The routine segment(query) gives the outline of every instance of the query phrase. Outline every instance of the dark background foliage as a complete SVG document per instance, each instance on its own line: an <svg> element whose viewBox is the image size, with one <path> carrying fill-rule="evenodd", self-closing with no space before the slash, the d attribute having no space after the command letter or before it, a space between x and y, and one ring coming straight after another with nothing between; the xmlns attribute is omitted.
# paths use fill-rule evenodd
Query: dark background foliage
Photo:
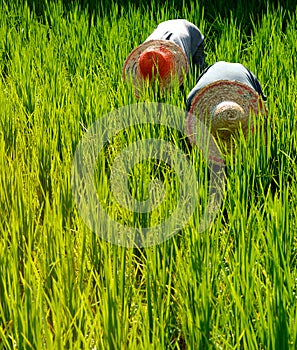
<svg viewBox="0 0 297 350"><path fill-rule="evenodd" d="M268 7L272 9L280 7L284 9L285 16L288 16L290 12L296 10L296 0L239 0L235 1L217 0L193 0L166 0L162 2L162 6L167 4L168 8L174 8L177 13L181 11L185 8L189 8L195 6L204 7L205 17L206 20L211 22L218 16L223 17L229 17L231 11L235 18L240 22L244 28L249 29L251 28L251 19L256 20L262 16L263 12L266 12ZM155 1L137 0L117 0L113 1L107 0L81 0L77 1L73 0L62 0L66 12L68 10L73 6L80 6L82 10L87 9L92 17L93 16L95 20L103 14L106 15L114 5L118 5L119 11L127 9L132 3L136 8L141 7L149 10L152 6L153 3L156 9L156 5ZM46 16L48 6L47 1L33 0L25 0L36 15L45 18Z"/></svg>

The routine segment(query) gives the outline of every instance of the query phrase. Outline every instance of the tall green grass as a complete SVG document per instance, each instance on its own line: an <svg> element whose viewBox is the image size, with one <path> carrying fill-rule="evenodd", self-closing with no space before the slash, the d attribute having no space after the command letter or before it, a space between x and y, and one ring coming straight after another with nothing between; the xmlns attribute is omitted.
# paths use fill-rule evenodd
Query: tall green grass
<svg viewBox="0 0 297 350"><path fill-rule="evenodd" d="M44 2L41 10L33 12L32 1L15 3L2 1L0 7L0 321L0 349L295 349L297 342L297 271L296 100L296 10L289 12L284 8L268 8L250 17L241 12L243 22L236 13L215 13L210 22L210 8L202 2L175 8L154 3L146 9L132 4L105 6L97 13L70 3ZM131 84L124 84L121 78L121 67L130 50L143 41L160 20L183 17L194 22L206 36L207 63L224 60L241 62L257 74L268 97L269 118L267 135L260 132L246 140L239 140L235 153L226 158L227 175L225 196L220 212L210 227L203 233L198 232L202 209L199 205L186 227L172 238L157 246L141 249L120 247L105 241L90 231L81 218L72 196L71 173L74 152L82 136L95 121L117 108L137 102ZM187 153L202 182L206 175L205 165L198 149L189 149L183 136L170 129L142 126L115 136L100 155L101 172L97 178L102 200L111 197L108 174L116 154L138 138L159 137L167 140ZM168 198L174 198L177 187L175 175L168 166L152 161L138 165L131 174L129 185L133 194L140 200L147 199L150 176L163 178ZM176 88L162 101L185 109L184 98L194 85L195 79L191 75L184 85L184 95ZM113 201L104 202L110 214L137 224L146 222L144 217L128 217ZM158 101L158 95L148 90L142 97L142 101ZM168 201L165 211L171 211L176 203ZM157 211L151 221L162 220ZM201 187L200 192L202 204L206 192ZM262 119L255 122L260 129Z"/></svg>

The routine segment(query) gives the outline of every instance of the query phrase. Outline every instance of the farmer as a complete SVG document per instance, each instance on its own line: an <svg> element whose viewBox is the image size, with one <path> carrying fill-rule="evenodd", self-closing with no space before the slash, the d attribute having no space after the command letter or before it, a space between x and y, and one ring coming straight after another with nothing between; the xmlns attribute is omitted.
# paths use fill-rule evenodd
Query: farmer
<svg viewBox="0 0 297 350"><path fill-rule="evenodd" d="M252 111L257 115L258 113L267 114L266 105L266 97L258 80L255 75L242 64L221 61L213 64L208 67L202 72L198 78L195 86L189 94L186 103L186 107L188 114L187 121L187 125L190 141L195 143L195 128L197 125L195 118L199 118L210 130L215 139L219 139L227 146L227 150L230 150L230 144L233 136L237 134L241 126L244 136L248 133L249 126L253 132L253 122L249 112Z"/></svg>
<svg viewBox="0 0 297 350"><path fill-rule="evenodd" d="M202 70L205 64L204 45L204 37L198 28L193 24L183 19L167 20L159 24L149 37L139 46L132 51L124 62L122 73L124 79L132 77L134 85L136 86L136 95L143 82L147 80L150 82L157 76L159 77L160 85L162 89L171 87L172 77L176 76L179 80L179 84L182 85L184 76L188 71L190 66L197 67L198 71Z"/></svg>

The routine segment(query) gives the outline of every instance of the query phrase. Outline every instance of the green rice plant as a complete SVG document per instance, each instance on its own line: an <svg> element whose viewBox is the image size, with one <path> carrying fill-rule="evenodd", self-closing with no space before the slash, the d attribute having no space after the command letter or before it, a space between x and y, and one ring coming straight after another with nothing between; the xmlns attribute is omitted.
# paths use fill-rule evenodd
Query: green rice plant
<svg viewBox="0 0 297 350"><path fill-rule="evenodd" d="M0 349L295 349L297 342L297 253L296 190L296 66L296 5L288 0L284 7L253 1L247 3L240 0L234 8L218 0L210 6L203 1L163 2L98 2L78 3L62 1L34 1L0 2L0 327ZM194 73L186 77L182 92L176 83L171 92L161 96L157 80L151 90L148 86L137 101L131 82L123 82L121 70L124 60L132 49L142 43L159 22L173 18L185 18L197 25L205 35L207 64L222 60L243 63L257 75L268 98L269 117L253 116L256 132L245 139L240 134L233 153L226 155L226 188L219 212L209 227L201 233L199 227L207 202L209 179L207 164L199 147L191 147L182 131L163 125L141 124L126 128L110 138L98 155L94 175L98 199L111 218L134 228L156 225L171 215L177 204L180 186L177 172L167 163L154 158L138 162L127 175L127 188L132 197L141 202L150 198L152 182L164 189L164 201L149 213L132 212L118 203L112 191L110 180L115 159L136 141L153 138L163 140L184 153L197 174L197 204L186 225L172 237L157 245L146 247L122 247L105 240L86 225L79 210L72 191L73 160L77 147L92 125L122 107L143 103L159 102L185 110L185 98L195 84ZM105 228L106 238L113 230L110 222Z"/></svg>

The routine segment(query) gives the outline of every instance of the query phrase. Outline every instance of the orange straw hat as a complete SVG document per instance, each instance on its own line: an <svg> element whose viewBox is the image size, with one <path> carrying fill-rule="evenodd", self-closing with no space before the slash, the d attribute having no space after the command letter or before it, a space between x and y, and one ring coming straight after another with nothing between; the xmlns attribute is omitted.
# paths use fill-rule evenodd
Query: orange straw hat
<svg viewBox="0 0 297 350"><path fill-rule="evenodd" d="M151 81L153 77L159 76L162 88L166 88L170 87L173 76L177 76L180 84L182 84L184 75L188 72L188 60L183 50L173 42L168 40L149 40L139 46L131 52L125 61L122 71L123 78L126 80L132 78L134 84L138 89L141 88L141 83L147 79Z"/></svg>
<svg viewBox="0 0 297 350"><path fill-rule="evenodd" d="M256 91L247 85L236 81L223 80L219 80L207 85L197 92L192 100L187 120L187 128L190 141L195 144L196 143L194 130L196 126L195 116L205 124L211 130L211 134L217 139L219 139L225 143L229 151L231 146L232 135L236 135L240 126L245 136L248 134L249 126L253 133L253 118L250 118L251 112L257 115L260 113L267 115L266 107Z"/></svg>
<svg viewBox="0 0 297 350"><path fill-rule="evenodd" d="M166 78L167 75L169 75L174 66L174 56L170 51L165 48L161 48L157 50L153 48L147 48L144 52L140 54L138 61L139 71L142 77L152 79L152 75L156 76L157 71L162 79Z"/></svg>

